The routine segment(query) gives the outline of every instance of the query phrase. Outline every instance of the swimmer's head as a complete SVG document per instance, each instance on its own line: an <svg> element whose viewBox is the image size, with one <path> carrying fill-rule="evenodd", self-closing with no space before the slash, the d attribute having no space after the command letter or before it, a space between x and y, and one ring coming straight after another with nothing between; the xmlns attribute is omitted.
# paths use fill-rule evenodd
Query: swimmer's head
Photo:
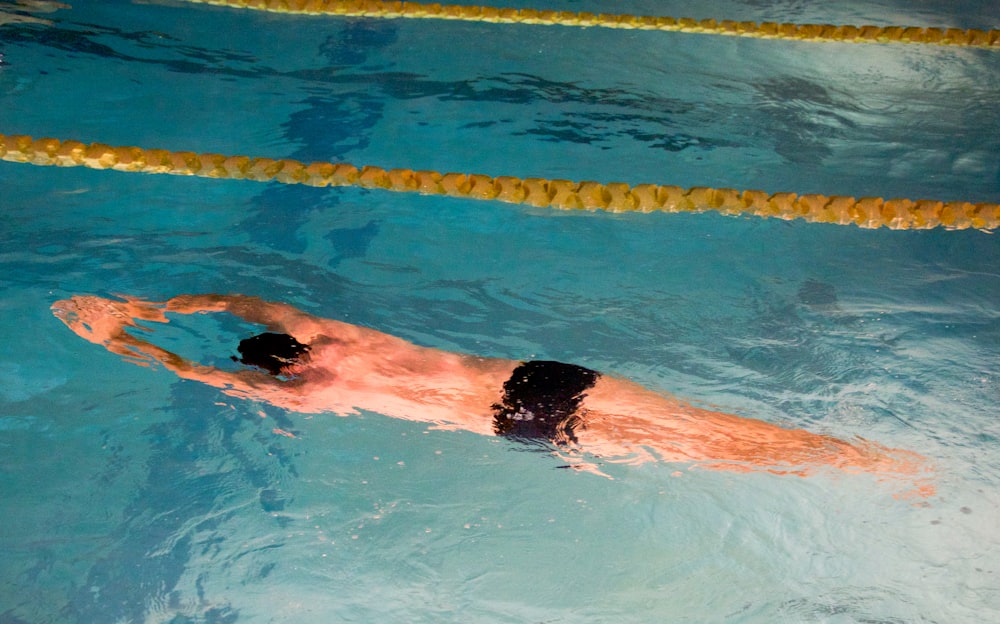
<svg viewBox="0 0 1000 624"><path fill-rule="evenodd" d="M309 346L298 342L294 337L286 334L264 333L240 341L238 348L241 358L231 357L235 361L265 370L269 373L276 376L284 374L287 368L300 362L300 356L309 351Z"/></svg>

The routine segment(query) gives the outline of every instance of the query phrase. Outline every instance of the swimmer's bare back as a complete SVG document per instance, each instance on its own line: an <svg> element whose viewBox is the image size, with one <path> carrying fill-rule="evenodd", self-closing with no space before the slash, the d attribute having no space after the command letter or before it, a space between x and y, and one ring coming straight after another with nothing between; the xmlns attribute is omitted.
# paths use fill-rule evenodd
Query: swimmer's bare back
<svg viewBox="0 0 1000 624"><path fill-rule="evenodd" d="M582 454L609 462L674 462L712 469L736 471L764 470L775 473L807 476L829 468L906 481L906 494L933 495L929 468L921 455L858 439L853 442L696 407L620 378L557 362L524 362L459 354L421 346L376 330L308 314L292 306L244 295L180 295L160 304L128 298L120 301L93 296L77 296L54 303L52 312L78 335L140 365L160 364L180 377L214 386L231 396L263 401L294 412L351 415L360 410L487 435L507 435L513 438L543 435L570 461L592 469ZM169 323L166 314L229 313L305 345L306 351L276 375L252 366L233 372L190 362L140 337L152 331L137 321Z"/></svg>

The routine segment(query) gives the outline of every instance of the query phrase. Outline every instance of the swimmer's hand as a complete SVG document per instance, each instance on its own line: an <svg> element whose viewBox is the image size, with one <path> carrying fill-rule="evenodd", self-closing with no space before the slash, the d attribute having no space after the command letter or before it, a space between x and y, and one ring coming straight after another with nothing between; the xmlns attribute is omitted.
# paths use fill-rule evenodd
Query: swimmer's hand
<svg viewBox="0 0 1000 624"><path fill-rule="evenodd" d="M54 315L65 323L74 333L93 343L107 346L121 340L123 336L127 336L126 329L130 327L145 331L149 330L137 324L138 320L167 323L168 321L164 314L163 304L147 302L132 298L126 298L120 301L94 296L75 296L68 299L58 301L51 306Z"/></svg>
<svg viewBox="0 0 1000 624"><path fill-rule="evenodd" d="M167 362L180 359L170 353L154 347L146 342L128 333L129 328L147 332L151 330L138 324L138 321L169 322L164 313L164 304L123 297L122 301L93 296L76 296L58 301L51 306L54 315L66 324L68 328L85 340L103 346L109 351L125 357L132 362L147 365L155 361Z"/></svg>
<svg viewBox="0 0 1000 624"><path fill-rule="evenodd" d="M243 371L232 373L192 362L128 332L130 327L147 333L153 330L138 324L138 321L169 322L164 312L172 311L167 303L148 302L133 298L123 297L121 301L94 296L76 296L58 301L51 306L54 315L65 323L73 332L90 342L104 346L108 351L124 357L126 361L143 366L151 366L158 363L182 378L196 380L234 392L252 394L258 385L274 384L270 376L254 371ZM205 302L197 302L198 295L186 303L193 306L202 306Z"/></svg>

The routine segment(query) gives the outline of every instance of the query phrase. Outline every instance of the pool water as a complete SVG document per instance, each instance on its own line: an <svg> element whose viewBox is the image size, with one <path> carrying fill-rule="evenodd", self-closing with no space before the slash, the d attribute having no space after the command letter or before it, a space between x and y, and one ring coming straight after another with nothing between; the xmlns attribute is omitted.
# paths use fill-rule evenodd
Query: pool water
<svg viewBox="0 0 1000 624"><path fill-rule="evenodd" d="M0 468L0 623L471 622L985 622L1000 619L1000 246L994 234L977 231L890 231L716 215L567 213L495 203L344 188L327 189L0 163ZM996 51L918 46L797 43L665 33L428 21L295 17L168 1L86 1L49 13L7 1L0 9L52 23L0 25L0 132L126 145L498 175L968 201L1000 201L1000 57ZM237 292L287 302L322 316L365 325L432 347L510 359L550 358L615 373L714 409L846 438L860 436L923 453L935 464L937 495L925 501L895 498L891 486L861 475L786 476L720 473L674 464L602 465L612 480L560 468L561 460L537 448L367 413L349 418L291 413L132 364L74 336L48 310L54 301L78 294L125 294L158 300L189 292ZM995 28L991 3L968 1L804 3L733 0L698 3L551 0L518 6L746 20ZM155 334L163 345L223 367L248 328L224 317L178 317Z"/></svg>

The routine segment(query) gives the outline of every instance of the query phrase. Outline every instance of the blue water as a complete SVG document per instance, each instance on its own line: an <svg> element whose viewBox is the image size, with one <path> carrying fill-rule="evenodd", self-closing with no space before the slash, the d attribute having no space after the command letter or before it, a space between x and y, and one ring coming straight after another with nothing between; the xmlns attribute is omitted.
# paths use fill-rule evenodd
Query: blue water
<svg viewBox="0 0 1000 624"><path fill-rule="evenodd" d="M995 235L976 231L895 232L712 215L569 214L500 204L375 192L0 164L0 483L0 623L127 622L986 622L1000 619L1000 378L1000 246ZM896 46L825 45L609 30L277 16L173 2L106 1L40 14L50 25L0 24L0 132L119 144L492 174L974 201L1000 201L1000 56L994 51ZM377 328L429 346L507 358L550 357L608 371L725 411L848 438L859 435L926 454L938 468L937 496L921 504L893 498L891 487L864 476L802 478L689 471L678 465L606 466L612 480L558 469L558 459L505 441L367 414L350 418L289 413L126 362L71 334L48 310L54 301L76 294L126 294L160 300L185 292L239 292L285 301L321 315ZM529 6L760 20L996 27L989 2L740 2L548 2ZM205 316L158 329L162 340L209 363L225 363L239 328Z"/></svg>

